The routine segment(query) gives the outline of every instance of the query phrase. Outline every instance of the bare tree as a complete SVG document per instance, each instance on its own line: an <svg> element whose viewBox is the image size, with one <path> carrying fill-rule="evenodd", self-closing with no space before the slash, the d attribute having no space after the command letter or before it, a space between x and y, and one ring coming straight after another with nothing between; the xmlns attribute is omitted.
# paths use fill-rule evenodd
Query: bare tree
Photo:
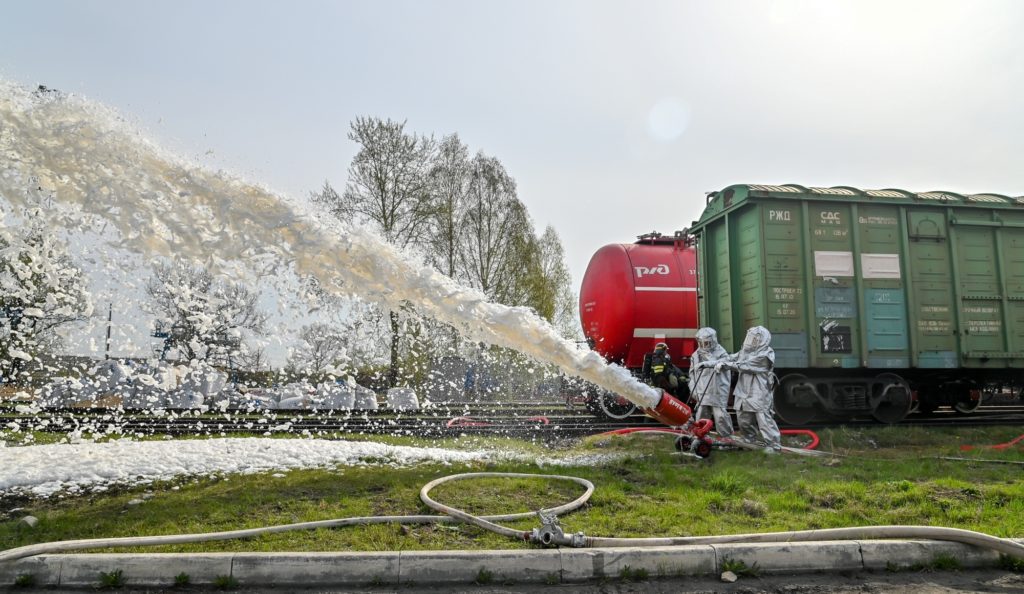
<svg viewBox="0 0 1024 594"><path fill-rule="evenodd" d="M386 241L403 248L421 242L429 224L431 193L429 172L435 144L433 139L404 131L405 122L361 117L352 122L348 138L361 146L348 169L348 180L343 194L339 195L327 182L322 193L312 195L313 202L320 204L342 221L357 224L372 224Z"/></svg>
<svg viewBox="0 0 1024 594"><path fill-rule="evenodd" d="M527 305L552 322L574 308L561 243L552 228L538 239L524 204L518 199L515 182L498 159L480 152L470 160L468 149L455 133L445 137L435 146L434 140L405 131L405 123L373 118L355 119L348 137L361 145L348 170L349 179L342 194L325 181L323 188L311 195L312 201L348 224L368 224L377 229L386 240L400 247L416 246L423 248L431 264L449 277L482 290L490 299L511 305ZM388 319L391 334L388 384L394 386L399 373L399 356L405 356L405 373L416 374L417 357L437 350L439 335L450 334L450 349L459 349L457 330L418 318L409 303L390 311Z"/></svg>
<svg viewBox="0 0 1024 594"><path fill-rule="evenodd" d="M452 279L461 280L466 277L460 270L459 250L463 233L461 222L467 206L471 172L468 148L462 142L456 133L444 137L439 144L429 173L433 197L431 205L427 257L433 266ZM431 338L448 335L448 348L457 349L459 341L457 328L424 319L424 335ZM435 351L436 344L429 349Z"/></svg>
<svg viewBox="0 0 1024 594"><path fill-rule="evenodd" d="M575 297L571 287L571 277L564 261L564 251L557 233L550 225L538 239L525 207L518 199L514 182L499 161L480 153L473 159L468 204L462 220L462 246L459 251L465 268L462 274L491 298L506 304L527 306L561 329L566 336L575 336Z"/></svg>
<svg viewBox="0 0 1024 594"><path fill-rule="evenodd" d="M263 371L269 368L269 362L264 347L247 348L241 355L241 366L245 371L258 372Z"/></svg>
<svg viewBox="0 0 1024 594"><path fill-rule="evenodd" d="M432 204L431 182L429 172L435 146L433 139L405 131L405 123L369 117L361 117L352 122L348 138L361 146L348 169L348 179L344 193L339 195L326 181L321 193L312 195L313 202L321 205L341 220L349 224L372 224L386 241L403 248L413 245L422 245L430 227ZM391 311L389 317L391 336L388 384L396 385L399 363L399 312Z"/></svg>
<svg viewBox="0 0 1024 594"><path fill-rule="evenodd" d="M82 272L73 265L64 245L56 241L39 220L37 211L27 213L28 223L18 230L0 228L0 383L22 381L30 364L46 355L52 355L62 342L57 330L62 326L85 319L93 310Z"/></svg>
<svg viewBox="0 0 1024 594"><path fill-rule="evenodd" d="M430 178L434 195L430 219L432 225L429 240L431 248L429 254L438 270L455 280L459 277L458 260L462 230L460 221L466 209L471 179L471 170L467 147L462 143L457 134L452 134L444 138L439 145L430 173Z"/></svg>
<svg viewBox="0 0 1024 594"><path fill-rule="evenodd" d="M321 323L315 323L302 328L299 335L301 343L289 359L288 367L306 374L321 376L340 364L348 361L347 339L343 333L337 331L333 326Z"/></svg>
<svg viewBox="0 0 1024 594"><path fill-rule="evenodd" d="M528 247L528 238L532 236L532 225L524 207L517 197L515 183L498 160L480 152L473 158L472 165L468 205L461 222L464 234L459 252L463 273L470 285L479 289L492 299L507 304L519 304L520 290L516 283L523 254Z"/></svg>
<svg viewBox="0 0 1024 594"><path fill-rule="evenodd" d="M241 362L247 348L243 339L243 330L259 335L264 332L266 315L259 310L257 303L258 295L239 283L217 282L206 268L190 266L182 261L171 264L157 263L154 268L154 275L147 283L146 290L152 301L152 311L162 317L157 326L165 340L165 350L176 349L180 359L187 361L202 360L214 365L232 366L237 362Z"/></svg>
<svg viewBox="0 0 1024 594"><path fill-rule="evenodd" d="M565 263L564 250L560 239L555 229L549 224L537 242L537 272L539 276L539 289L535 296L537 311L554 325L566 338L578 338L580 334L576 295L572 288L572 277Z"/></svg>

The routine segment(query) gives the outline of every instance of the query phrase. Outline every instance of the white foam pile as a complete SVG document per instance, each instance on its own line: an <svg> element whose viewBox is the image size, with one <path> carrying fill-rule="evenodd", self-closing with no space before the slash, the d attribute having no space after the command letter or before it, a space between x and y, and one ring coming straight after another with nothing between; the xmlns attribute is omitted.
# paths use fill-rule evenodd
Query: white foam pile
<svg viewBox="0 0 1024 594"><path fill-rule="evenodd" d="M339 466L372 465L404 466L423 463L459 464L493 461L518 461L557 466L590 466L618 458L609 454L544 458L497 450L460 450L426 447L397 446L378 443L304 439L221 438L200 440L140 441L121 440L99 443L56 444L19 447L0 447L0 495L23 494L45 497L60 493L102 492L112 485L131 486L184 477L248 474L306 468L333 468Z"/></svg>
<svg viewBox="0 0 1024 594"><path fill-rule="evenodd" d="M0 79L0 211L5 203L13 210L49 203L55 225L88 227L98 219L119 233L121 245L150 257L171 255L189 258L215 268L240 264L266 271L269 262L290 264L301 275L314 277L326 291L336 294L357 294L391 305L412 302L420 313L458 327L468 339L512 348L624 396L641 406L654 407L661 393L636 381L625 368L607 365L600 356L561 337L553 327L526 308L489 303L481 292L463 287L429 267L414 261L374 235L307 212L305 207L261 187L220 171L208 171L161 150L114 111L74 95L33 92Z"/></svg>

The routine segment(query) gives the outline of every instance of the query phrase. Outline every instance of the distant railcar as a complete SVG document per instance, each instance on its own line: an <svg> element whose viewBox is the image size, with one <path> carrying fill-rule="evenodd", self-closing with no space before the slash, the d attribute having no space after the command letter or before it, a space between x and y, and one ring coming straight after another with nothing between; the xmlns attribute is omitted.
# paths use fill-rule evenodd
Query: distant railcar
<svg viewBox="0 0 1024 594"><path fill-rule="evenodd" d="M777 415L789 423L802 424L823 413L845 416L868 414L885 423L898 422L916 405L925 410L948 404L966 413L977 407L985 390L1020 389L1024 381L1024 198L990 194L962 195L949 192L915 193L897 189L863 190L848 187L810 188L794 185L734 185L708 195L707 208L689 231L696 239L700 324L716 328L721 342L730 352L738 349L748 328L759 324L771 330L779 382L775 398Z"/></svg>

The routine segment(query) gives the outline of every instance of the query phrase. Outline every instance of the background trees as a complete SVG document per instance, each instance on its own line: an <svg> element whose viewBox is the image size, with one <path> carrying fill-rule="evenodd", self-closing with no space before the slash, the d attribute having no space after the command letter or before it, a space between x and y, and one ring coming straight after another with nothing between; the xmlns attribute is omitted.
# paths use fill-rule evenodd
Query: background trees
<svg viewBox="0 0 1024 594"><path fill-rule="evenodd" d="M433 139L405 131L405 123L373 118L358 118L352 122L348 138L359 145L359 149L348 169L348 178L344 191L340 196L326 181L322 192L312 195L312 199L341 220L362 223L371 223L386 241L403 248L422 242L427 227L432 197L428 175L432 160L435 144Z"/></svg>
<svg viewBox="0 0 1024 594"><path fill-rule="evenodd" d="M314 193L310 198L340 220L356 224L371 224L386 241L402 248L423 244L429 226L433 198L430 188L429 172L435 145L433 139L405 131L405 122L360 117L353 121L348 137L360 147L348 169L348 180L343 193L339 195L327 181L319 194ZM400 331L399 312L393 310L388 314L391 332L388 383L395 386L398 375Z"/></svg>
<svg viewBox="0 0 1024 594"><path fill-rule="evenodd" d="M527 301L541 316L549 321L566 337L575 338L579 335L579 325L576 296L571 287L572 283L571 275L565 263L564 250L556 230L550 224L537 240L529 259L530 264L525 271L527 276L522 281L528 294Z"/></svg>
<svg viewBox="0 0 1024 594"><path fill-rule="evenodd" d="M93 311L91 301L82 272L73 265L64 245L57 241L39 220L36 213L28 213L26 224L18 230L0 227L0 383L24 381L32 362L39 361L41 357L55 354L62 341L57 329L72 322L83 320Z"/></svg>
<svg viewBox="0 0 1024 594"><path fill-rule="evenodd" d="M289 368L314 376L322 376L330 370L343 363L348 359L346 344L347 340L344 334L331 325L322 323L315 323L303 327L299 334L301 343L289 360Z"/></svg>
<svg viewBox="0 0 1024 594"><path fill-rule="evenodd" d="M439 271L454 279L460 279L460 264L461 243L464 236L462 225L469 196L472 173L468 149L461 141L456 133L444 138L439 145L429 173L433 198L429 210L430 231L427 238L430 248L427 255L430 260Z"/></svg>
<svg viewBox="0 0 1024 594"><path fill-rule="evenodd" d="M257 294L240 284L216 280L207 269L181 262L154 264L154 276L147 282L146 291L150 298L152 311L161 317L157 330L165 340L165 350L176 349L180 361L190 362L197 360L214 365L232 368L252 357L244 340L244 333L263 334L266 317L257 306Z"/></svg>
<svg viewBox="0 0 1024 594"><path fill-rule="evenodd" d="M439 271L460 282L481 290L488 298L505 304L528 306L572 336L576 334L574 296L559 237L551 226L538 237L525 206L519 199L515 181L498 158L479 152L470 159L468 148L455 133L444 137L441 141L406 130L406 123L361 116L352 122L348 138L360 146L349 168L344 191L339 193L328 181L310 197L312 202L349 225L370 225L387 241L399 247L420 252ZM416 317L413 304L406 304L387 313L390 333L387 385L396 384L403 361L422 359L423 349L432 350L443 333L447 349L458 350L457 332Z"/></svg>
<svg viewBox="0 0 1024 594"><path fill-rule="evenodd" d="M496 158L486 156L481 151L472 160L467 207L460 224L462 236L458 255L467 284L479 289L492 300L511 305L527 305L523 286L518 283L521 269L528 266L533 235L532 226L525 207L517 198L515 182Z"/></svg>

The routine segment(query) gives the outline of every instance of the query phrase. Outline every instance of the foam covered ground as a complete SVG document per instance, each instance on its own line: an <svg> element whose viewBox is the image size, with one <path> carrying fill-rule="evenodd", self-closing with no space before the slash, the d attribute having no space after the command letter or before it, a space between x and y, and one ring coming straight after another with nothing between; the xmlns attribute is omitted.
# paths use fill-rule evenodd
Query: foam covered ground
<svg viewBox="0 0 1024 594"><path fill-rule="evenodd" d="M480 449L467 450L389 445L375 442L308 439L223 438L199 440L81 442L17 447L0 447L0 495L23 494L45 497L60 493L74 493L105 490L110 485L136 485L188 476L223 475L237 473L247 474L291 469L362 465L385 465L404 466L422 463L458 464L491 461L528 461L540 465L590 465L616 457L611 455L575 456L543 458L509 451Z"/></svg>

